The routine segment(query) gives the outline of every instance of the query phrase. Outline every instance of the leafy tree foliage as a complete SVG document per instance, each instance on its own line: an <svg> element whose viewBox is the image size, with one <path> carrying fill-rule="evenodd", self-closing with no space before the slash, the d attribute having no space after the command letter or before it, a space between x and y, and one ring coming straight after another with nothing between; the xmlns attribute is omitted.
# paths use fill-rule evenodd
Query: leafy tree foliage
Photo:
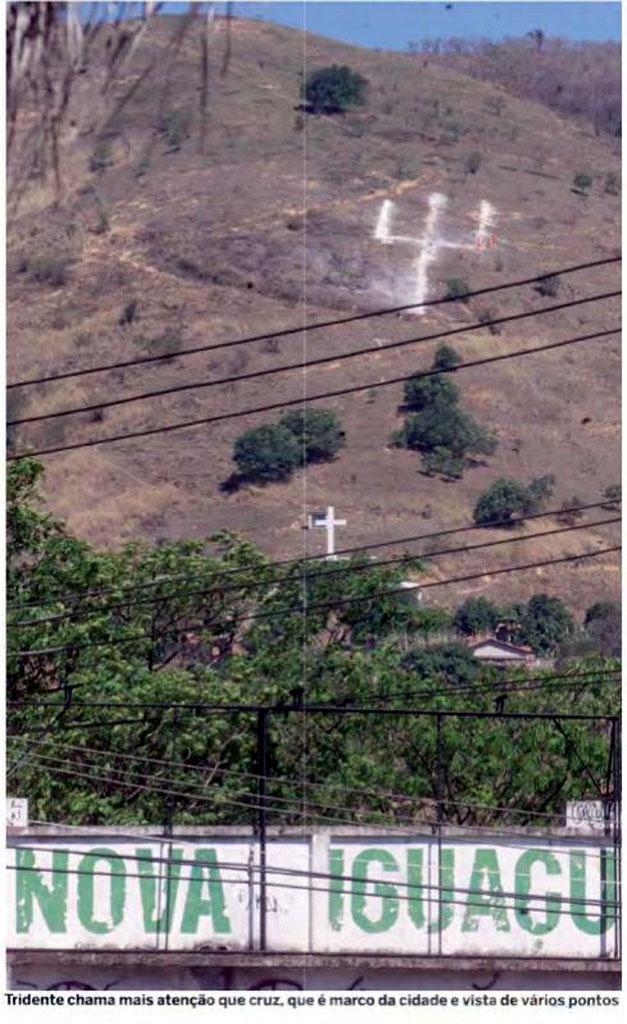
<svg viewBox="0 0 627 1024"><path fill-rule="evenodd" d="M561 599L543 594L537 594L530 599L522 616L520 624L520 640L531 646L535 653L541 655L549 655L556 654L562 645L576 634L576 624Z"/></svg>
<svg viewBox="0 0 627 1024"><path fill-rule="evenodd" d="M502 617L502 610L492 602L484 597L472 597L467 599L458 607L453 620L454 627L459 634L470 636L492 631L498 624Z"/></svg>
<svg viewBox="0 0 627 1024"><path fill-rule="evenodd" d="M450 299L459 299L467 295L470 291L470 287L467 280L462 278L449 278L446 283L447 290L446 293L446 297Z"/></svg>
<svg viewBox="0 0 627 1024"><path fill-rule="evenodd" d="M337 416L333 411L317 408L304 410L300 409L290 411L283 415L279 422L280 426L287 428L297 440L300 447L302 462L313 462L331 458L345 445L345 435Z"/></svg>
<svg viewBox="0 0 627 1024"><path fill-rule="evenodd" d="M532 480L528 486L512 478L500 478L492 483L476 502L473 514L474 521L479 525L489 525L493 523L506 522L515 516L523 518L539 511L552 494L552 489L555 482L554 477L548 475Z"/></svg>
<svg viewBox="0 0 627 1024"><path fill-rule="evenodd" d="M270 424L247 430L235 440L233 457L241 474L248 480L266 482L286 479L301 462L302 450L295 436L286 426L279 424Z"/></svg>
<svg viewBox="0 0 627 1024"><path fill-rule="evenodd" d="M578 722L566 723L562 735L550 721L473 720L472 729L461 730L459 718L441 719L441 777L436 764L436 719L418 714L390 716L308 714L306 731L294 709L304 691L308 701L405 708L408 701L428 710L493 710L502 677L479 663L462 644L428 644L449 623L445 612L421 608L398 591L406 572L421 573L418 562L391 567L356 558L353 562L270 565L255 547L224 531L209 541L160 545L130 544L118 551L99 551L79 541L37 507L38 463L23 459L9 470L8 678L10 753L15 788L30 799L33 817L87 824L249 824L255 808L255 713L208 713L197 704L263 703L278 709L270 714L268 799L271 822L301 824L303 767L306 762L311 822L336 819L340 803L347 822L417 824L433 816L439 782L446 788L445 822L502 825L508 819L494 808L516 804L512 823L525 824L534 810L560 813L565 800L588 796L589 779L581 779L582 759L603 786L608 752L608 733ZM610 712L618 707L618 690L603 674L617 662L597 657L571 665L599 674L592 686L575 676L571 686L553 684L549 673L541 690L508 694L508 710ZM540 633L542 646L558 636L545 625L550 609L537 607L526 623ZM89 701L112 701L120 707L88 707ZM405 793L403 801L391 800L390 793ZM509 678L525 680L519 668Z"/></svg>
<svg viewBox="0 0 627 1024"><path fill-rule="evenodd" d="M446 376L437 375L429 377L422 377L418 376L410 379L404 384L404 394L405 404L412 409L417 411L432 405L447 405L456 404L459 400L459 391L455 384Z"/></svg>
<svg viewBox="0 0 627 1024"><path fill-rule="evenodd" d="M400 439L403 446L419 451L430 452L437 448L445 448L453 455L462 458L469 454L493 454L497 444L494 432L478 424L471 415L453 405L438 405L428 406L418 413L407 417Z"/></svg>
<svg viewBox="0 0 627 1024"><path fill-rule="evenodd" d="M446 344L440 344L436 349L433 364L434 369L452 369L461 363L461 356L453 347Z"/></svg>
<svg viewBox="0 0 627 1024"><path fill-rule="evenodd" d="M586 635L591 640L594 647L600 654L606 657L621 658L621 648L622 626L620 605L616 602L605 601L596 603L589 607L586 613L584 623Z"/></svg>
<svg viewBox="0 0 627 1024"><path fill-rule="evenodd" d="M333 114L341 112L353 106L362 105L365 101L365 94L368 82L365 78L346 65L332 65L311 71L301 89L301 94L313 113Z"/></svg>

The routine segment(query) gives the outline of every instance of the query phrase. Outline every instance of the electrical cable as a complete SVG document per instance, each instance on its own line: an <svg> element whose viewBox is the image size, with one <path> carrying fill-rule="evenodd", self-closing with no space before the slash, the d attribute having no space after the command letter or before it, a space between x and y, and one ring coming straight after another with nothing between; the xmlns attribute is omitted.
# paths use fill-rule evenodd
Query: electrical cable
<svg viewBox="0 0 627 1024"><path fill-rule="evenodd" d="M341 362L363 356L450 337L476 330L480 330L537 316L594 301L619 296L622 292L616 291L558 304L538 310L521 313L475 323L443 332L391 342L382 347L377 345L294 363L216 379L177 385L124 397L16 419L6 422L10 427L112 408L195 390L233 384L260 378L271 377L277 374L297 370L301 372L313 367ZM603 336L611 332L598 332L577 339L549 344L529 350L502 355L496 358L503 359L560 347ZM482 365L478 363L459 364L455 367L429 370L415 373L411 379L420 379L439 375L444 372L456 372L465 366Z"/></svg>
<svg viewBox="0 0 627 1024"><path fill-rule="evenodd" d="M267 412L302 404L302 395L300 397L201 418L135 431L58 446L8 454L5 461L12 461L108 444L122 440L136 439L239 418L261 412ZM554 343L548 345L473 361L458 365L454 372L464 368L498 362L503 360L558 348L619 332L617 328L610 330ZM340 397L365 391L369 391L414 379L417 374L407 374L381 381L375 381L307 396L307 402L311 402L334 397ZM445 370L437 372L453 372Z"/></svg>
<svg viewBox="0 0 627 1024"><path fill-rule="evenodd" d="M123 601L125 594L181 580L187 582L197 579L204 579L208 573L187 574L180 573L167 576L157 577L126 589L118 587L108 587L87 589L75 591L57 591L46 604L52 603L53 598L57 600L71 599L80 600L94 596L101 596L111 593L123 595L119 600ZM411 543L460 533L482 531L487 527L473 523L459 527L455 527L387 540L337 549L336 556L352 555L379 548ZM492 521L489 525L490 529L523 525L528 521L554 516L574 514L593 509L602 508L608 511L618 511L616 505L620 504L620 500L612 502L606 498L601 501L575 505L565 505L560 508ZM315 554L299 558L288 558L266 562L249 563L224 569L212 574L213 579L261 569L289 566L296 567L314 562L325 561L329 557L325 554ZM33 607L41 607L44 602L8 602L7 611Z"/></svg>
<svg viewBox="0 0 627 1024"><path fill-rule="evenodd" d="M429 588L505 574L535 568L572 562L621 551L621 545L614 545L596 551L518 565L462 576L448 578L416 585L416 589L424 590ZM7 652L10 657L33 657L68 651L79 651L89 648L141 642L145 640L154 640L148 633L133 637L121 638L116 637L104 640L47 647L31 650ZM311 603L308 607L308 611L340 607L372 600L379 597L389 597L400 594L398 589L389 589L360 597L336 599L331 601ZM298 608L273 612L250 613L225 621L223 625L229 628L239 623L262 619L283 618L288 614L293 615L302 614L302 609ZM215 630L219 624L215 623L209 625L201 623L159 633L159 639L196 631Z"/></svg>
<svg viewBox="0 0 627 1024"><path fill-rule="evenodd" d="M219 792L212 795L187 788L183 791L168 787L178 784L173 779L160 779L168 788L138 782L137 779L150 779L154 777L135 771L136 778L131 778L127 781L76 769L75 762L52 755L36 754L36 759L41 769L54 773L103 782L114 788L131 789L168 796L181 797L195 803L214 803L216 811L234 807L255 811L259 797L257 791L247 791L239 794L243 799L225 796ZM418 820L405 825L406 817L402 817L391 823L377 821L368 822L327 814L315 813L315 817L328 825L337 826L371 827L386 832L430 838L434 833L420 833L415 830L422 828L437 828L438 821ZM446 824L464 833L464 839L490 836L491 840L503 838L509 840L521 838L520 833L494 826L476 826L452 822ZM268 814L282 814L296 819L310 816L308 812L301 810L299 798L280 798L264 794L264 807ZM328 806L325 802L307 801L311 806ZM124 769L108 769L122 775ZM351 808L330 808L330 810L351 810ZM279 801L291 805L287 807L278 805ZM60 764L71 765L71 768L61 768ZM508 845L516 847L516 843L508 841ZM376 815L381 812L374 810L371 814ZM526 844L519 844L523 849Z"/></svg>
<svg viewBox="0 0 627 1024"><path fill-rule="evenodd" d="M472 801L447 799L432 800L423 796L403 794L378 787L352 786L343 783L307 778L306 783L307 787L316 789L333 790L340 789L347 793L366 794L378 799L386 799L414 803L428 800L434 804L466 807L476 810L487 810L493 813L520 814L530 817L561 821L563 814L539 811L513 806L493 806ZM200 765L127 753L109 748L96 748L78 744L67 743L53 737L54 745L70 751L75 751L127 761L138 761L158 766L164 766L173 769L184 769L210 776L212 780L214 775L231 776L270 783L294 785L294 777L270 775L225 768L214 765ZM29 738L15 734L8 734L7 739L20 743L27 743ZM499 827L483 824L480 828L491 829ZM342 810L348 811L352 808L343 805ZM467 827L456 823L454 827Z"/></svg>
<svg viewBox="0 0 627 1024"><path fill-rule="evenodd" d="M167 601L171 599L207 596L217 593L221 596L232 591L247 591L269 586L274 587L301 583L305 584L314 579L331 577L349 572L364 572L383 567L414 562L419 556L404 555L399 557L386 559L374 562L319 571L296 577L289 577L273 581L264 581L187 591L177 591L173 594L162 595L138 599L121 599L108 606L98 608L93 611L97 614L103 614L123 605L131 604L135 606ZM462 553L571 532L621 522L621 516L552 529L535 533L489 541L458 547L446 548L421 557L430 559L456 553ZM9 628L27 628L70 618L76 613L72 609L34 620L23 620L8 623ZM94 614L87 609L85 615Z"/></svg>
<svg viewBox="0 0 627 1024"><path fill-rule="evenodd" d="M537 283L551 277L564 275L601 266L621 262L621 255L563 268L537 276L504 283L475 290L454 298L444 297L424 302L386 308L306 325L274 331L187 349L177 353L177 358L209 351L228 348L239 345L312 331L420 308L425 308L463 300L512 288ZM162 361L163 355L139 357L131 360L99 365L99 366L7 383L7 389L22 387L83 376L106 371Z"/></svg>

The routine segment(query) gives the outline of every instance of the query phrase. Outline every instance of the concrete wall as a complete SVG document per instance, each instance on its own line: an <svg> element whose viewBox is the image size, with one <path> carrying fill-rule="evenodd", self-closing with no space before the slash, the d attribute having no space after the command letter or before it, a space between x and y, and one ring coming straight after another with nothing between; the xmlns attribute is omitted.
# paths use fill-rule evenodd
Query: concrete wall
<svg viewBox="0 0 627 1024"><path fill-rule="evenodd" d="M116 991L133 990L345 990L405 990L409 991L458 990L480 991L505 989L528 990L616 990L620 988L620 974L595 971L535 971L492 969L460 970L378 970L356 967L349 969L340 968L300 969L285 967L230 968L226 967L156 968L119 966L103 967L66 967L49 962L38 966L15 966L10 968L8 984L9 989L34 990L85 988Z"/></svg>
<svg viewBox="0 0 627 1024"><path fill-rule="evenodd" d="M490 841L444 834L442 841L422 835L392 835L357 829L332 831L321 829L305 836L272 837L267 848L266 949L278 952L380 955L581 958L613 957L617 951L614 917L613 850L603 848L603 837L521 835ZM177 835L171 841L124 837L114 832L84 836L14 835L7 863L17 870L8 870L9 949L246 951L260 948L261 892L259 882L260 844L253 838L223 833L201 837Z"/></svg>

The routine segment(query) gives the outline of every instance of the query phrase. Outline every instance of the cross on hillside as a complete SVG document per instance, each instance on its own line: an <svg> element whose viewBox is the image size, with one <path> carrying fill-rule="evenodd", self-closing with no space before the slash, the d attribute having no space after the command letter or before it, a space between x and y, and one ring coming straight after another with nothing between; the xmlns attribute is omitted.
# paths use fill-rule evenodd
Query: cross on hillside
<svg viewBox="0 0 627 1024"><path fill-rule="evenodd" d="M346 519L335 519L335 508L327 505L326 512L316 512L308 516L307 525L308 529L315 528L319 528L326 529L327 537L327 560L337 560L337 556L335 553L335 526L346 526Z"/></svg>

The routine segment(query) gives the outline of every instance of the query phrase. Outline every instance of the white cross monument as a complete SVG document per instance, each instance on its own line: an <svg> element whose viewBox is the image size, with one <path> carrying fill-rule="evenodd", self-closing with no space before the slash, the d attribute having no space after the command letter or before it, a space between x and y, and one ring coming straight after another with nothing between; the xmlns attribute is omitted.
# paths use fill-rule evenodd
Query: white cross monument
<svg viewBox="0 0 627 1024"><path fill-rule="evenodd" d="M327 537L327 560L337 560L337 556L335 553L335 526L346 526L346 519L335 519L335 508L328 505L325 512L315 512L307 517L307 528L321 528L326 529Z"/></svg>

